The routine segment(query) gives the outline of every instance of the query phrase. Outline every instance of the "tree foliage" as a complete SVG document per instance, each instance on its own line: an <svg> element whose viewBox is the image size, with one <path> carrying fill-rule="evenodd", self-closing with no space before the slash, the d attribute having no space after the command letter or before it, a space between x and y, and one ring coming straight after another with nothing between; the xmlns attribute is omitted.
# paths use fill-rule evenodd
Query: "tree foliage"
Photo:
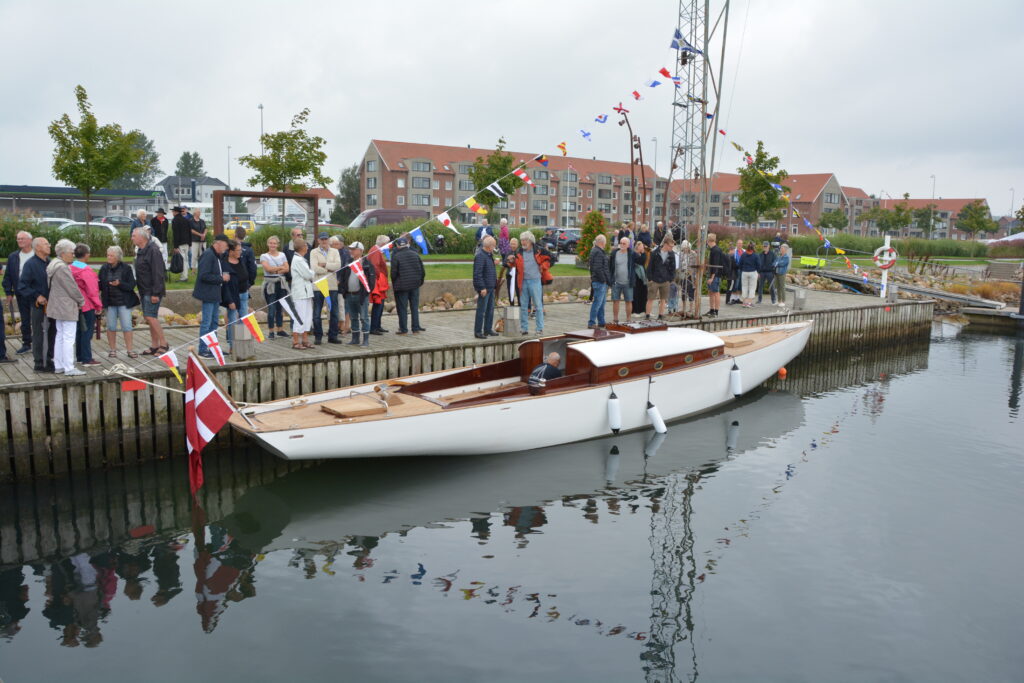
<svg viewBox="0 0 1024 683"><path fill-rule="evenodd" d="M327 142L323 137L310 136L303 127L309 119L310 109L306 108L292 118L290 129L266 134L260 138L265 152L261 155L250 154L239 157L238 162L255 172L248 181L255 186L269 186L284 192L302 192L312 184L326 187L332 185L332 179L323 175L321 169L326 160L326 154L322 149Z"/></svg>
<svg viewBox="0 0 1024 683"><path fill-rule="evenodd" d="M154 143L144 134L138 131L138 137L134 145L137 149L141 150L140 162L144 165L131 172L126 172L112 182L111 187L117 189L142 190L152 189L154 181L163 172L160 168L160 155L155 149Z"/></svg>
<svg viewBox="0 0 1024 683"><path fill-rule="evenodd" d="M847 227L849 222L846 213L839 209L833 209L823 213L819 219L818 224L819 228L839 230L843 230Z"/></svg>
<svg viewBox="0 0 1024 683"><path fill-rule="evenodd" d="M926 206L912 210L912 219L917 228L923 231L926 237L930 236L935 227L936 222L936 212L937 206L931 203Z"/></svg>
<svg viewBox="0 0 1024 683"><path fill-rule="evenodd" d="M52 169L54 177L79 190L86 197L86 219L89 220L89 199L96 190L109 186L115 180L127 174L139 173L146 169L139 142L141 133L135 130L125 133L119 124L100 125L92 111L85 89L79 85L74 89L80 118L76 125L67 114L49 124L48 131L55 144Z"/></svg>
<svg viewBox="0 0 1024 683"><path fill-rule="evenodd" d="M499 185L509 196L524 184L517 176L509 175L516 165L514 157L510 154L504 151L506 143L504 138L500 137L494 151L486 157L478 156L469 174L470 179L476 189L475 197L478 203L487 207L489 214L495 206L503 199L484 188L501 178Z"/></svg>
<svg viewBox="0 0 1024 683"><path fill-rule="evenodd" d="M958 215L956 229L973 234L995 232L998 228L998 223L992 219L989 209L982 200L975 200L975 201L963 207Z"/></svg>
<svg viewBox="0 0 1024 683"><path fill-rule="evenodd" d="M184 151L178 161L175 170L175 175L191 178L200 178L205 176L204 162L198 152L192 152Z"/></svg>
<svg viewBox="0 0 1024 683"><path fill-rule="evenodd" d="M594 241L598 235L606 234L607 226L601 212L596 211L592 211L586 215L581 228L581 235L577 245L577 253L579 257L584 260L588 259L593 246Z"/></svg>
<svg viewBox="0 0 1024 683"><path fill-rule="evenodd" d="M1018 222L1018 226L1015 228L1011 228L1010 233L1011 234L1018 232L1024 231L1024 204L1022 204L1021 208L1016 211L1015 217Z"/></svg>
<svg viewBox="0 0 1024 683"><path fill-rule="evenodd" d="M913 213L906 201L910 195L904 193L904 201L896 203L892 209L887 209L880 207L876 207L862 213L860 217L860 221L875 221L881 232L898 232L910 225L913 218Z"/></svg>
<svg viewBox="0 0 1024 683"><path fill-rule="evenodd" d="M759 216L756 210L746 207L741 204L737 204L732 211L732 217L739 222L750 226L758 221Z"/></svg>
<svg viewBox="0 0 1024 683"><path fill-rule="evenodd" d="M331 223L342 225L348 225L360 212L360 164L356 163L349 167L342 169L338 183L338 194L335 207L330 216Z"/></svg>
<svg viewBox="0 0 1024 683"><path fill-rule="evenodd" d="M779 157L770 155L765 151L763 141L759 140L754 155L744 154L752 158L752 163L743 165L738 169L740 178L739 206L735 207L733 213L734 217L740 212L742 222L752 224L762 217L766 220L777 221L782 218L782 209L787 207L787 202L778 190L772 187L770 183L781 184L789 176L788 172L779 168L780 162ZM790 189L783 185L783 189L788 193Z"/></svg>

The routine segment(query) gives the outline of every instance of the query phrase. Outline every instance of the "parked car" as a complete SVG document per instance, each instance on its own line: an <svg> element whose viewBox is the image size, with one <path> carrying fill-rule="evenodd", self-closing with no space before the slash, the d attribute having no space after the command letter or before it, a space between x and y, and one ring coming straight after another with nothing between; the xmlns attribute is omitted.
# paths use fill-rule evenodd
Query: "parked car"
<svg viewBox="0 0 1024 683"><path fill-rule="evenodd" d="M409 219L420 219L425 220L430 217L429 212L424 210L398 209L372 209L361 212L349 225L348 228L357 228L399 223Z"/></svg>
<svg viewBox="0 0 1024 683"><path fill-rule="evenodd" d="M236 231L237 228L244 228L248 234L254 233L257 228L256 223L251 220L232 220L227 223L224 228L224 234L231 239L235 239Z"/></svg>
<svg viewBox="0 0 1024 683"><path fill-rule="evenodd" d="M36 224L44 227L57 228L59 229L63 226L73 222L71 219L65 218L58 218L47 217L43 218L35 218L31 220Z"/></svg>
<svg viewBox="0 0 1024 683"><path fill-rule="evenodd" d="M58 228L62 232L73 230L81 231L84 235L87 229L97 233L102 230L108 230L116 245L119 238L119 231L117 227L109 223L95 222L91 222L87 224L84 222L68 222Z"/></svg>
<svg viewBox="0 0 1024 683"><path fill-rule="evenodd" d="M557 250L563 253L570 254L575 253L581 234L581 229L573 228L563 228L558 231L557 238Z"/></svg>
<svg viewBox="0 0 1024 683"><path fill-rule="evenodd" d="M131 217L109 215L111 216L105 216L99 219L98 222L114 225L115 227L126 230L130 228L132 221Z"/></svg>

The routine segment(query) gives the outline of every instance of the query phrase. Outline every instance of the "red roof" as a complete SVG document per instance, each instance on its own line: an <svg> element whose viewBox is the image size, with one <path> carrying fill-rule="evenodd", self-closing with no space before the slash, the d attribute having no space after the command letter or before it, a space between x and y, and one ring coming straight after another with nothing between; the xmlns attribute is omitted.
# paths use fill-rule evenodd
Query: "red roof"
<svg viewBox="0 0 1024 683"><path fill-rule="evenodd" d="M870 197L863 189L854 187L841 186L843 193L850 199L870 199Z"/></svg>
<svg viewBox="0 0 1024 683"><path fill-rule="evenodd" d="M793 174L787 177L781 184L790 188L792 201L801 203L814 201L834 174L830 173L819 173L815 174ZM731 193L739 191L739 174L732 173L716 172L711 185L711 193ZM700 191L700 181L689 180L676 180L672 182L671 191L672 198L676 199L681 193L696 193Z"/></svg>
<svg viewBox="0 0 1024 683"><path fill-rule="evenodd" d="M905 200L901 198L898 199L890 198L881 201L881 208L886 209L892 209L895 205L905 202L911 209L924 208L932 204L934 204L937 211L947 211L953 214L957 214L967 205L979 200L987 207L987 201L982 198L963 198L947 199L913 198Z"/></svg>
<svg viewBox="0 0 1024 683"><path fill-rule="evenodd" d="M435 173L455 173L459 163L473 163L478 156L486 156L492 153L494 149L488 149L378 140L372 140L371 144L377 149L387 170L400 170L398 163L408 159L422 159L431 160ZM626 162L615 162L568 156L563 157L559 151L546 153L549 163L546 170L559 172L568 171L570 164L580 176L580 181L585 181L584 176L591 175L591 181L597 180L593 176L600 174L609 174L619 176L627 176L630 172L630 164ZM507 151L520 163L532 160L539 152L527 153ZM649 165L644 166L649 185L653 183L655 172ZM531 162L529 168L544 168L535 162ZM640 170L637 166L636 177L638 184L640 179ZM409 169L409 164L405 163L405 170Z"/></svg>

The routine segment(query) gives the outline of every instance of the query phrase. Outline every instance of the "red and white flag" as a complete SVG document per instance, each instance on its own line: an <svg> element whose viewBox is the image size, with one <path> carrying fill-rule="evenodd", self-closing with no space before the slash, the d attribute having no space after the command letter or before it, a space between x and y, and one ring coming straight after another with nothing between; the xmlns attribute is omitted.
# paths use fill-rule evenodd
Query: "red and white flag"
<svg viewBox="0 0 1024 683"><path fill-rule="evenodd" d="M458 234L458 230L453 226L452 220L446 211L442 211L441 213L436 216L436 220L443 226L452 230Z"/></svg>
<svg viewBox="0 0 1024 683"><path fill-rule="evenodd" d="M350 267L364 287L368 292L372 290L369 284L360 259L352 262Z"/></svg>
<svg viewBox="0 0 1024 683"><path fill-rule="evenodd" d="M519 178L525 183L530 186L534 186L535 185L531 178L528 175L523 168L517 168L513 170L513 174Z"/></svg>
<svg viewBox="0 0 1024 683"><path fill-rule="evenodd" d="M235 411L234 406L230 399L222 393L203 365L190 355L187 362L185 404L185 416L186 445L189 456L189 475L191 492L193 496L203 484L202 450L225 424Z"/></svg>
<svg viewBox="0 0 1024 683"><path fill-rule="evenodd" d="M216 330L200 337L201 341L204 342L208 349L213 355L220 366L224 366L226 363L224 355L219 343Z"/></svg>

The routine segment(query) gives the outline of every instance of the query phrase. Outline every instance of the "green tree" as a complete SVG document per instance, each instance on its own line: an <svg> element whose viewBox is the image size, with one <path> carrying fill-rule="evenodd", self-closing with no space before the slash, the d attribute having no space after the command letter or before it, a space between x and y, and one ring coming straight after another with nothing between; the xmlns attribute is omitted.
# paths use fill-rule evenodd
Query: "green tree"
<svg viewBox="0 0 1024 683"><path fill-rule="evenodd" d="M749 226L758 221L759 216L756 210L746 207L741 204L737 204L732 212L732 217L739 222Z"/></svg>
<svg viewBox="0 0 1024 683"><path fill-rule="evenodd" d="M834 209L829 211L824 212L818 222L818 228L828 229L843 230L847 227L849 222L846 213L838 209Z"/></svg>
<svg viewBox="0 0 1024 683"><path fill-rule="evenodd" d="M581 228L581 235L577 247L577 256L585 262L588 258L593 246L594 241L598 235L606 234L607 227L602 214L597 211L591 211L585 218Z"/></svg>
<svg viewBox="0 0 1024 683"><path fill-rule="evenodd" d="M318 136L310 136L303 127L307 122L311 111L306 108L293 117L289 130L264 134L260 140L264 148L263 155L244 155L237 160L255 173L249 180L252 185L271 187L282 192L300 192L308 189L311 182L324 187L330 186L334 180L323 175L321 169L326 160L326 154L323 150L327 140ZM285 215L284 206L285 200L281 199L281 218L283 226Z"/></svg>
<svg viewBox="0 0 1024 683"><path fill-rule="evenodd" d="M89 201L92 194L100 188L107 187L116 179L128 174L141 172L145 167L139 143L141 133L137 131L124 132L119 124L100 125L92 111L85 89L80 85L74 88L80 119L76 125L67 114L49 124L48 131L55 144L52 169L54 177L78 189L86 198L86 223L90 222Z"/></svg>
<svg viewBox="0 0 1024 683"><path fill-rule="evenodd" d="M975 201L963 207L958 215L956 229L973 234L995 232L998 228L998 223L991 218L990 212L983 200L975 200Z"/></svg>
<svg viewBox="0 0 1024 683"><path fill-rule="evenodd" d="M492 213L493 207L499 203L503 198L484 188L501 178L499 185L509 196L524 184L519 178L510 174L516 164L513 156L504 151L506 143L504 138L500 137L494 151L486 157L478 156L469 174L470 179L476 189L475 199L488 209L488 213Z"/></svg>
<svg viewBox="0 0 1024 683"><path fill-rule="evenodd" d="M917 228L921 229L924 233L929 238L935 227L936 221L936 212L937 206L931 203L926 206L912 210L912 219Z"/></svg>
<svg viewBox="0 0 1024 683"><path fill-rule="evenodd" d="M1014 234L1018 232L1024 231L1024 204L1022 204L1021 208L1015 213L1015 217L1019 224L1016 228L1011 228L1010 234Z"/></svg>
<svg viewBox="0 0 1024 683"><path fill-rule="evenodd" d="M156 152L154 143L143 133L136 131L139 136L134 146L141 151L141 161L145 165L135 172L125 173L111 183L111 187L118 189L139 190L152 189L156 177L162 173L160 166L160 154Z"/></svg>
<svg viewBox="0 0 1024 683"><path fill-rule="evenodd" d="M360 212L360 164L356 163L349 167L342 169L338 183L338 194L335 207L330 216L331 223L342 225L348 225Z"/></svg>
<svg viewBox="0 0 1024 683"><path fill-rule="evenodd" d="M881 207L877 207L864 212L860 217L860 221L875 221L879 229L883 232L898 232L910 225L913 218L913 213L906 201L910 195L905 193L904 201L896 203L892 209L885 209Z"/></svg>
<svg viewBox="0 0 1024 683"><path fill-rule="evenodd" d="M184 151L178 161L175 170L175 175L191 178L200 178L205 176L204 162L198 152L192 152Z"/></svg>
<svg viewBox="0 0 1024 683"><path fill-rule="evenodd" d="M787 201L776 188L772 187L772 183L780 185L790 175L784 170L779 168L780 161L777 156L771 156L765 151L763 141L758 140L756 152L752 155L753 163L743 165L738 169L740 177L739 205L734 208L734 217L740 209L741 220L750 225L762 216L765 220L776 221L782 219L782 209L787 207ZM783 185L783 190L788 193L790 189Z"/></svg>

